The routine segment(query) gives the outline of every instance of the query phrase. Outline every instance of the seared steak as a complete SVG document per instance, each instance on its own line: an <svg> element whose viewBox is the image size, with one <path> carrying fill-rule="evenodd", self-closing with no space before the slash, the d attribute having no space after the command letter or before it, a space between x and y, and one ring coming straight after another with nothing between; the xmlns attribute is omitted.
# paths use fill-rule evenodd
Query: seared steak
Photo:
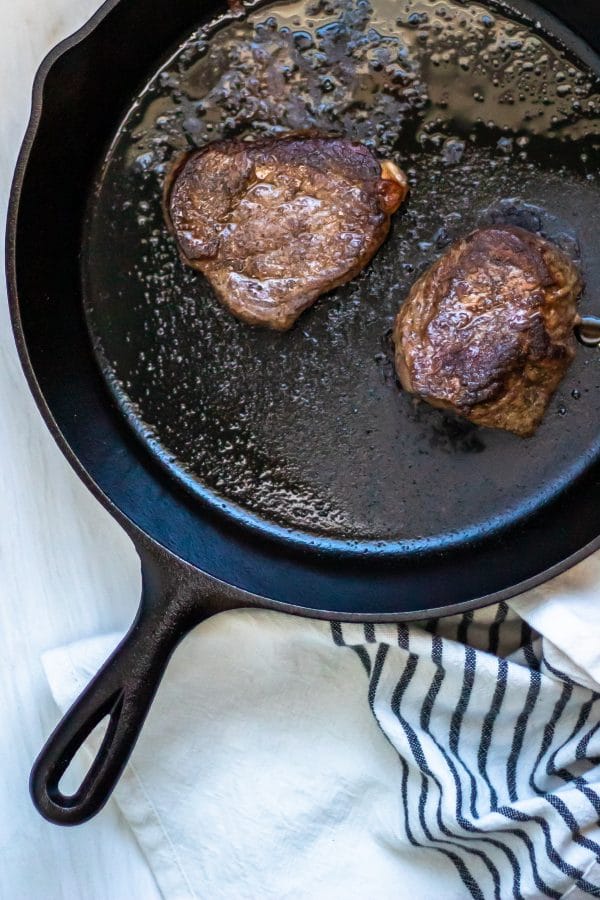
<svg viewBox="0 0 600 900"><path fill-rule="evenodd" d="M577 268L554 244L518 227L496 226L478 230L452 246L415 284L397 317L394 336L397 371L403 386L435 406L450 409L480 425L504 429L524 437L532 435L539 424L550 399L575 355L574 326L577 320L577 301L583 285Z"/></svg>
<svg viewBox="0 0 600 900"><path fill-rule="evenodd" d="M367 147L352 141L312 134L247 142L236 140L216 142L190 155L172 171L164 192L167 217L176 238L183 262L204 273L221 301L234 315L246 322L285 331L322 294L352 279L370 261L388 233L391 214L397 210L407 194L406 176L391 162L380 163Z"/></svg>

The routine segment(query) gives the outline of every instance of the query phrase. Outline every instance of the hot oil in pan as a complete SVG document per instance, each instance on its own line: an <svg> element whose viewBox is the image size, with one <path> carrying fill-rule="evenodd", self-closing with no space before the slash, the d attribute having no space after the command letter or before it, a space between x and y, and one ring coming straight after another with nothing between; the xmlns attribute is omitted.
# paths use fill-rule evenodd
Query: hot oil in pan
<svg viewBox="0 0 600 900"><path fill-rule="evenodd" d="M153 78L124 121L109 152L91 204L84 269L87 314L95 345L114 393L138 432L184 484L219 506L308 536L383 546L391 541L444 541L493 529L541 504L571 478L599 451L600 354L582 347L534 439L526 440L472 426L414 401L396 386L387 339L396 311L419 273L453 240L484 221L511 221L542 232L579 259L588 285L581 311L597 313L600 293L599 212L600 80L586 64L545 36L535 24L510 18L491 6L445 2L343 2L320 0L259 7L247 17L196 33ZM363 141L407 170L413 188L409 203L395 219L392 235L369 268L352 283L321 299L289 333L278 334L240 324L216 302L204 279L182 266L162 220L159 190L173 154L226 136L276 134L309 127L338 132Z"/></svg>

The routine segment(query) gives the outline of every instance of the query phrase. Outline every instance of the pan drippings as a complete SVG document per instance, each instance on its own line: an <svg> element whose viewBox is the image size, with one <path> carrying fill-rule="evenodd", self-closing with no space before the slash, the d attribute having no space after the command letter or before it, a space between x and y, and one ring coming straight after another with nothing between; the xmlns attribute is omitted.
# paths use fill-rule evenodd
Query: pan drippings
<svg viewBox="0 0 600 900"><path fill-rule="evenodd" d="M381 342L414 280L454 240L480 224L506 222L541 232L580 262L586 284L580 313L599 315L600 267L597 239L600 222L600 82L596 59L580 59L544 33L540 25L480 3L305 0L257 7L243 19L226 18L190 37L152 78L127 115L108 154L89 215L84 274L87 316L97 351L115 397L142 438L186 487L233 514L256 516L266 524L302 531L307 540L336 539L359 542L433 541L489 531L526 514L561 488L598 450L597 392L600 388L600 355L582 347L535 437L525 442L463 423L418 404L398 389ZM275 334L241 324L220 306L201 277L184 269L163 223L160 195L166 168L175 154L222 137L272 135L315 127L359 140L398 163L410 176L411 196L377 258L356 280L320 300L289 334Z"/></svg>

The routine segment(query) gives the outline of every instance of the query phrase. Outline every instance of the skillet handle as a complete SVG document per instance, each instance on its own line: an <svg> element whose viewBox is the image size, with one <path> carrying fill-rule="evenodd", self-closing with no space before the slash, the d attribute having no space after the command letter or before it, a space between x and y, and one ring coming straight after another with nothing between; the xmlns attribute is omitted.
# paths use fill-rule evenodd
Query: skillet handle
<svg viewBox="0 0 600 900"><path fill-rule="evenodd" d="M176 563L177 574L169 573L146 559L142 565L143 586L142 601L135 622L115 651L61 720L37 758L31 774L30 789L34 804L43 817L56 824L75 825L84 822L100 811L110 796L131 754L171 654L185 633L198 622L217 611L218 601L203 603L199 595L203 587L188 576L181 562ZM92 731L108 715L109 724L97 754L79 788L71 796L62 793L59 783L75 754Z"/></svg>

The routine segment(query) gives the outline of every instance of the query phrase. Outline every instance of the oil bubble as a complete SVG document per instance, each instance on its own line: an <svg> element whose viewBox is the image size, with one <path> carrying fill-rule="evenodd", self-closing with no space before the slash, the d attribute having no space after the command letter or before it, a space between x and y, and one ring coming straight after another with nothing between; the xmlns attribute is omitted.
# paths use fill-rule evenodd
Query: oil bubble
<svg viewBox="0 0 600 900"><path fill-rule="evenodd" d="M461 162L465 151L465 141L454 138L449 138L444 142L441 154L443 163L448 166L456 165Z"/></svg>

